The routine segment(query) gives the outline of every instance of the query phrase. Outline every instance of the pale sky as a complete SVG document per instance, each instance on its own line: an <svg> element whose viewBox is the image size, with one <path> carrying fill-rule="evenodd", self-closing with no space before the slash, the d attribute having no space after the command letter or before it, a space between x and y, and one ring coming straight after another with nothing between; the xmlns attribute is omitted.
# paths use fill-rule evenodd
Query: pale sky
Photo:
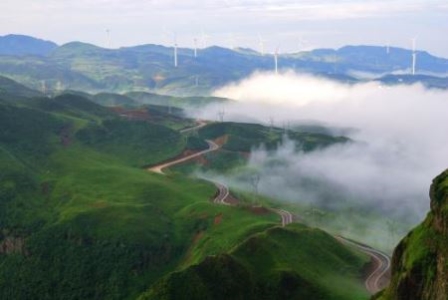
<svg viewBox="0 0 448 300"><path fill-rule="evenodd" d="M338 1L318 0L187 0L179 1L165 0L1 0L0 35L5 35L10 33L30 35L53 41L59 44L77 40L103 46L117 47L144 44L157 44L172 45L176 39L179 46L193 47L195 37L199 46L203 45L205 36L206 45L241 46L261 50L260 37L266 52L273 52L278 46L281 52L291 52L325 47L336 48L345 45L388 45L411 48L411 38L417 37L417 48L441 56L448 57L448 0L342 0ZM110 30L110 39L106 31Z"/></svg>

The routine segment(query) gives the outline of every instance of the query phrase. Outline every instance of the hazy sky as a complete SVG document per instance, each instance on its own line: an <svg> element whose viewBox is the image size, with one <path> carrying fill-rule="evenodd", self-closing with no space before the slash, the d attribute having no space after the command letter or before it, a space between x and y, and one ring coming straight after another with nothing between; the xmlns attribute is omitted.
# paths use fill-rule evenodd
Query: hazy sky
<svg viewBox="0 0 448 300"><path fill-rule="evenodd" d="M248 46L260 50L259 35L263 41L266 51L272 52L278 45L282 51L287 52L319 47L337 47L348 44L364 44L391 45L410 48L412 37L418 36L417 47L448 58L448 2L444 0L342 0L338 1L318 0L187 0L180 1L162 0L1 0L0 34L18 33L31 35L61 43L77 40L93 43L98 45L115 47L147 43L174 44L175 35L179 46L192 46L194 38L201 44L203 35L207 40L207 45L216 44L223 46ZM105 32L110 29L110 42Z"/></svg>

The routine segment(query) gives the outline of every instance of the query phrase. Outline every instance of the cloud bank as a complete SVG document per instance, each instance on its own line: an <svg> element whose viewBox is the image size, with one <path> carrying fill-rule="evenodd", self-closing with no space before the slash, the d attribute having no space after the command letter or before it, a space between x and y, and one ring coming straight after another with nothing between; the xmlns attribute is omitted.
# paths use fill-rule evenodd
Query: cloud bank
<svg viewBox="0 0 448 300"><path fill-rule="evenodd" d="M227 120L256 122L266 124L273 118L278 126L288 123L319 123L335 129L335 133L343 133L354 141L309 153L296 153L287 139L276 153L269 154L262 150L253 150L249 162L250 167L259 169L262 174L259 191L273 197L299 203L307 203L331 209L356 203L361 207L373 210L392 219L414 225L424 217L429 208L428 190L432 179L448 166L448 91L428 90L419 85L386 87L374 82L352 85L338 83L324 79L291 73L279 74L256 74L247 79L216 91L215 95L238 100L226 106L208 107L200 117L216 119L217 110L225 110ZM273 165L272 161L283 161ZM350 129L341 132L341 128Z"/></svg>

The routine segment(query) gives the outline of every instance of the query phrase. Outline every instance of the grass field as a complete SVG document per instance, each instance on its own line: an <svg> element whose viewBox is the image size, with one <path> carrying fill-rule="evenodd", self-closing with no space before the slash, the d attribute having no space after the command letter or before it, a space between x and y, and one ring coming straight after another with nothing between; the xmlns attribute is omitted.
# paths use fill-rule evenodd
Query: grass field
<svg viewBox="0 0 448 300"><path fill-rule="evenodd" d="M230 287L234 285L236 293L244 282L232 281L239 271L247 273L253 282L248 285L269 293L276 293L283 289L283 265L291 263L293 249L289 244L303 228L294 226L285 230L294 233L289 237L277 237L278 215L272 213L255 211L248 206L230 207L211 203L217 189L209 182L173 172L166 176L147 172L142 166L159 162L176 155L184 149L203 149L204 143L200 137L193 135L188 138L165 126L152 123L118 118L108 110L77 95L31 101L22 101L20 105L0 104L0 183L0 299L17 299L135 299L145 292L164 291L159 287L177 276L182 277L197 269L223 267ZM362 259L354 255L352 263L344 262L340 266L350 266L350 273L337 271L338 276L349 274L347 281L342 280L341 286L347 287L354 282L353 276L359 272ZM258 257L248 257L247 252L253 239L272 249ZM306 281L312 293L334 288L307 277ZM207 282L196 281L191 288L199 290L220 284L212 278ZM292 265L294 279L309 269L294 269L299 266ZM276 254L271 247L280 247L289 254ZM324 256L333 253L332 245ZM255 258L266 263L254 264Z"/></svg>

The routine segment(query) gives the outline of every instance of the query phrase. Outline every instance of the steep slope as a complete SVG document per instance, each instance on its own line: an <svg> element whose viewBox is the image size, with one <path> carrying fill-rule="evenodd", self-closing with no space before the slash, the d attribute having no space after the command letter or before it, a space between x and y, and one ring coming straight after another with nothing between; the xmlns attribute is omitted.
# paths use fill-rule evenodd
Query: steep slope
<svg viewBox="0 0 448 300"><path fill-rule="evenodd" d="M435 178L430 189L431 205L431 210L424 222L407 235L400 243L395 250L393 257L392 280L390 286L381 294L375 298L384 300L389 299L426 300L448 300L448 170Z"/></svg>

